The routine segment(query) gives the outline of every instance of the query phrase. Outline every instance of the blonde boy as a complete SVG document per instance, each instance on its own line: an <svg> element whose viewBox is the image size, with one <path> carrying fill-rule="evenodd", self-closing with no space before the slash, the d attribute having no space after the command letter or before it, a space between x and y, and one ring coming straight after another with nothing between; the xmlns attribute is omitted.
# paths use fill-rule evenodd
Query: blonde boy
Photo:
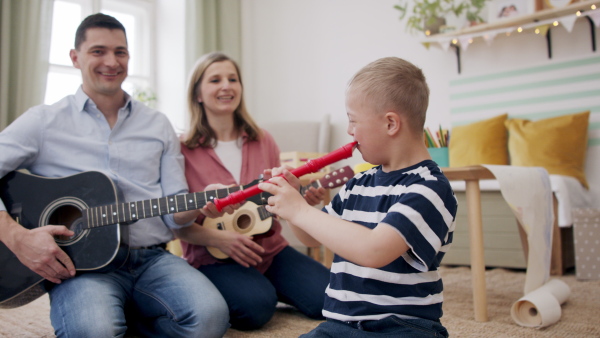
<svg viewBox="0 0 600 338"><path fill-rule="evenodd" d="M309 206L298 192L299 181L284 168L273 168L272 175L285 174L270 180L274 184L263 183L258 187L272 194L267 209L292 223L297 236L307 245L323 244L336 254L332 266L323 313L328 320L303 337L320 337L377 336L377 332L384 336L443 337L449 335L440 322L442 314L443 287L438 267L451 241L457 203L449 183L435 162L431 160L423 140L423 129L428 102L429 91L423 72L411 63L396 57L378 59L362 69L351 79L346 92L346 105L349 122L348 132L357 143L364 160L377 166L355 176L321 212Z"/></svg>

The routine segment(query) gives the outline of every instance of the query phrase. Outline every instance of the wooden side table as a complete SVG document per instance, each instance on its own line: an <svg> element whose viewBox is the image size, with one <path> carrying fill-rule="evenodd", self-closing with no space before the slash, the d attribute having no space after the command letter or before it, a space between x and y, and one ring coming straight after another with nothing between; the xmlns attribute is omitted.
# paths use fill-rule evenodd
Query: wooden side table
<svg viewBox="0 0 600 338"><path fill-rule="evenodd" d="M469 230L470 249L473 290L474 312L475 320L481 322L488 321L487 302L485 274L484 248L480 190L479 183L480 179L495 179L494 175L486 168L482 166L468 166L470 167L442 168L445 175L449 180L461 180L465 181L466 187L465 193L467 204L467 219Z"/></svg>

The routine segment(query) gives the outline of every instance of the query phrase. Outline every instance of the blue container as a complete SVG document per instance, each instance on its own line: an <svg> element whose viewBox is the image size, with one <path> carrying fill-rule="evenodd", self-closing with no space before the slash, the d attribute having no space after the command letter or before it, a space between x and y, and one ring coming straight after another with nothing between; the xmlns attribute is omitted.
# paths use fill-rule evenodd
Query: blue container
<svg viewBox="0 0 600 338"><path fill-rule="evenodd" d="M434 161L441 167L449 167L449 156L448 147L442 147L440 148L428 148L429 153L433 160Z"/></svg>

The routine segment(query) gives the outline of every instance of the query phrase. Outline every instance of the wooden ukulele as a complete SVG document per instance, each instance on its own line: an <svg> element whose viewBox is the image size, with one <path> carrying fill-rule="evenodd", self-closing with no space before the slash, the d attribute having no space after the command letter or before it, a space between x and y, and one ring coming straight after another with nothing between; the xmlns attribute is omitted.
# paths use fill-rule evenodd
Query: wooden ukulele
<svg viewBox="0 0 600 338"><path fill-rule="evenodd" d="M234 231L249 236L263 234L269 231L273 223L272 214L265 209L264 205L258 205L248 200L232 214L226 214L217 218L206 218L203 222L202 226L213 229L228 231ZM309 189L313 187L317 188L322 187L329 189L335 188L343 185L355 175L350 165L326 174L323 178L318 180L300 188L302 196ZM215 247L208 246L207 251L214 257L218 259L226 259L230 257L219 249Z"/></svg>

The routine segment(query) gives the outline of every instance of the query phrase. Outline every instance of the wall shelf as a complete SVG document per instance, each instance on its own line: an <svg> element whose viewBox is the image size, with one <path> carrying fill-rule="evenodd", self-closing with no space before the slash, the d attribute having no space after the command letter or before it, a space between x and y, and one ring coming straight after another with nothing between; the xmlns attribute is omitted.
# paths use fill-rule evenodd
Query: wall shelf
<svg viewBox="0 0 600 338"><path fill-rule="evenodd" d="M572 20L573 23L578 17L586 17L590 25L592 45L592 50L596 52L596 42L594 22L590 16L596 16L596 20L600 20L600 0L583 0L560 8L548 9L537 11L531 14L502 19L494 22L481 24L450 32L437 34L429 36L421 40L424 45L428 46L433 43L439 44L442 48L447 49L450 47L454 47L457 57L457 62L458 74L461 70L460 57L461 49L466 51L466 47L477 38L485 40L493 39L496 35L500 34L524 31L528 29L535 29L537 34L542 34L546 36L548 51L548 57L552 58L551 30L558 22Z"/></svg>

